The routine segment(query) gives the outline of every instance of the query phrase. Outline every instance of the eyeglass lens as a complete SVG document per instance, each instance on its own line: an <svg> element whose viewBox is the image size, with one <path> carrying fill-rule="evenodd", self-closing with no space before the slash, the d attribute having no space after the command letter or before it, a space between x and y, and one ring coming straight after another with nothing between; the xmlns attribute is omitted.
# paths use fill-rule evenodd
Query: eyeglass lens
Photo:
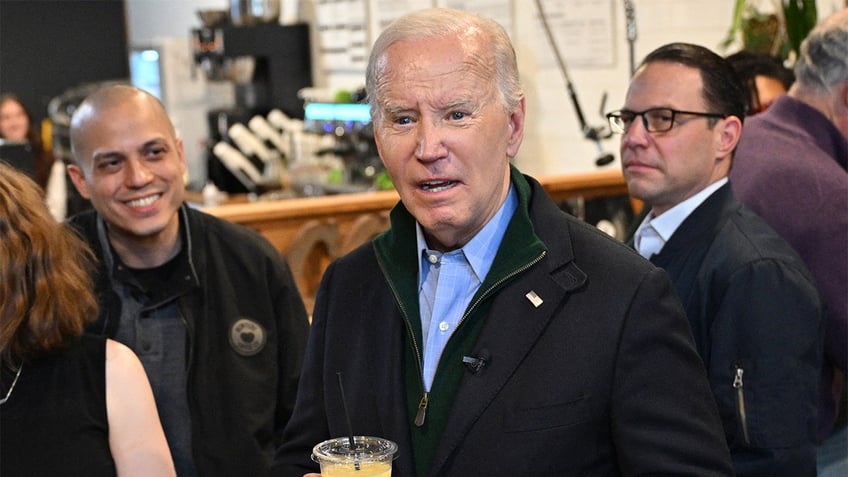
<svg viewBox="0 0 848 477"><path fill-rule="evenodd" d="M621 133L625 132L631 125L633 121L637 116L641 116L643 124L647 131L652 132L662 132L670 130L673 126L674 122L675 111L669 108L655 108L643 112L623 111L609 115L610 125L613 131Z"/></svg>

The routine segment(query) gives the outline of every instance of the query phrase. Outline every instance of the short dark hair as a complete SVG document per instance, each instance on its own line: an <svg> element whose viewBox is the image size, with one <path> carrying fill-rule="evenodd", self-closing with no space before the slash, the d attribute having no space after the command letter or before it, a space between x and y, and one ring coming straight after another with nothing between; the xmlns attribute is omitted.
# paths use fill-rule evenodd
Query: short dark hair
<svg viewBox="0 0 848 477"><path fill-rule="evenodd" d="M742 80L752 79L756 76L765 76L776 79L788 90L794 82L795 78L794 72L784 64L780 57L764 53L746 50L741 50L726 57Z"/></svg>
<svg viewBox="0 0 848 477"><path fill-rule="evenodd" d="M677 63L699 70L703 85L703 96L708 112L717 113L729 116L735 116L744 121L747 102L747 93L732 66L727 60L707 48L697 45L685 43L670 43L655 49L644 58L641 65L657 62L664 62Z"/></svg>

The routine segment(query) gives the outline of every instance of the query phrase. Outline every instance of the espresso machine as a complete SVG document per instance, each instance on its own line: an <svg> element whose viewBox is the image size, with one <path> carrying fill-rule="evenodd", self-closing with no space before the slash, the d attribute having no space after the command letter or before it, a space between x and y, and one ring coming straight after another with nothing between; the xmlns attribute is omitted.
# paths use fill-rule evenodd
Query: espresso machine
<svg viewBox="0 0 848 477"><path fill-rule="evenodd" d="M208 22L203 27L191 30L193 57L196 67L211 81L225 81L233 83L235 100L234 107L210 110L207 115L209 131L207 176L218 188L228 192L252 192L252 187L236 177L221 163L211 150L217 143L229 140L228 132L234 124L245 124L256 115L267 115L271 110L278 109L293 118L304 118L304 104L297 94L301 89L312 85L311 56L308 24L281 25L275 22L266 22L236 25L227 20L214 24Z"/></svg>
<svg viewBox="0 0 848 477"><path fill-rule="evenodd" d="M304 132L318 135L329 136L334 139L333 145L314 151L317 156L332 156L341 160L344 168L340 183L333 185L325 185L326 193L333 193L333 189L339 192L359 192L375 188L375 181L384 168L379 156L374 138L373 123L371 122L370 105L364 102L338 103L308 102L305 106ZM356 94L364 101L364 90Z"/></svg>

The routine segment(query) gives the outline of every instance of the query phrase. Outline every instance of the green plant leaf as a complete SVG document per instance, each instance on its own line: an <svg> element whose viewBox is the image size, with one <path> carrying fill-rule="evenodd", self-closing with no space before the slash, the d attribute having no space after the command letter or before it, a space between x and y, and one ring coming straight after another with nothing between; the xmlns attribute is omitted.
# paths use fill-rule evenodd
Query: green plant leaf
<svg viewBox="0 0 848 477"><path fill-rule="evenodd" d="M746 0L736 0L733 11L733 15L730 28L725 39L720 43L719 47L722 49L727 49L737 39L738 33L742 30L744 12L746 7Z"/></svg>
<svg viewBox="0 0 848 477"><path fill-rule="evenodd" d="M782 0L780 4L783 11L782 20L786 23L782 25L784 33L779 38L767 38L762 35L761 26L755 20L759 19L761 23L767 16L757 10L754 2L750 0L735 0L732 20L726 36L719 44L720 49L725 50L739 40L741 35L743 47L750 50L762 49L769 45L765 50L780 54L784 60L793 55L797 57L802 42L817 23L818 18L815 0Z"/></svg>
<svg viewBox="0 0 848 477"><path fill-rule="evenodd" d="M787 42L790 50L795 52L796 58L800 51L800 45L815 25L817 21L817 8L814 0L783 0L783 11L786 23Z"/></svg>

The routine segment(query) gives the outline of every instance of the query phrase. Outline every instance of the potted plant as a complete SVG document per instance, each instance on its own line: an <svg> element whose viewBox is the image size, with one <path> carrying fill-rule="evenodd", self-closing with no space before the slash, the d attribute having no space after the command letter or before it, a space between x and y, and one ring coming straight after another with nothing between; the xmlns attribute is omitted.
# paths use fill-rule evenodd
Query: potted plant
<svg viewBox="0 0 848 477"><path fill-rule="evenodd" d="M816 0L774 0L770 2L761 0L736 0L731 25L727 35L720 46L725 49L741 38L742 49L762 52L792 60L797 57L801 43L817 22Z"/></svg>

